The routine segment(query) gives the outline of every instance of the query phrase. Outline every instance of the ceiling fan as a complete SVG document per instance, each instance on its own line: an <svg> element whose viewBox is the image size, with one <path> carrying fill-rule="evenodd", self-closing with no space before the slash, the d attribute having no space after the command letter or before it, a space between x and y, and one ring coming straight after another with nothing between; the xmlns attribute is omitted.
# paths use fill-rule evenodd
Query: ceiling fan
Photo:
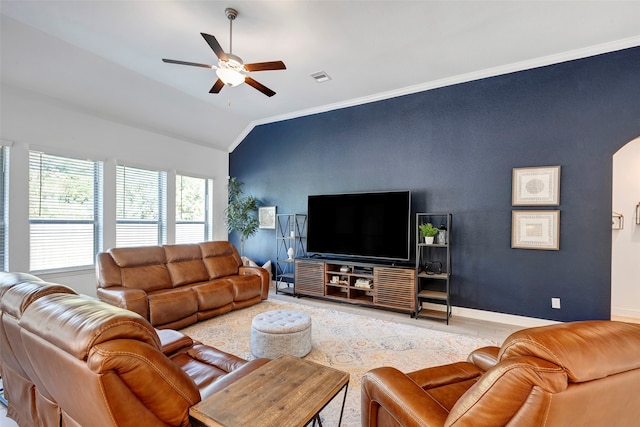
<svg viewBox="0 0 640 427"><path fill-rule="evenodd" d="M225 84L231 87L246 83L269 97L273 96L276 92L263 85L249 76L249 72L265 71L272 70L281 70L286 69L285 64L281 61L262 62L258 63L244 64L241 58L232 54L232 23L238 15L237 10L230 8L226 8L225 12L230 24L230 44L229 53L225 53L215 37L209 34L201 33L203 37L217 56L218 60L217 66L162 58L162 62L182 65L186 65L214 69L218 78L209 93L219 93Z"/></svg>

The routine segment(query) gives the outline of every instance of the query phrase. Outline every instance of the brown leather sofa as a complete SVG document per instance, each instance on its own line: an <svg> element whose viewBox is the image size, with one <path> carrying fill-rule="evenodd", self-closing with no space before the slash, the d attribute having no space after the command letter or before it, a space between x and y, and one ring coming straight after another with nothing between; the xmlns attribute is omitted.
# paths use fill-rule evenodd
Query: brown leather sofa
<svg viewBox="0 0 640 427"><path fill-rule="evenodd" d="M196 244L187 244L110 249L97 255L96 269L98 298L113 305L134 311L149 321L154 327L178 329L227 312L256 304L268 297L270 274L262 267L245 267L235 247L227 240Z"/></svg>
<svg viewBox="0 0 640 427"><path fill-rule="evenodd" d="M609 321L585 321L526 329L515 333L506 339L501 347L486 347L473 352L467 361L429 368L405 374L391 367L378 368L365 373L362 383L362 426L408 427L417 426L547 426L568 427L637 426L640 419L640 325Z"/></svg>
<svg viewBox="0 0 640 427"><path fill-rule="evenodd" d="M48 283L28 274L0 273L0 353L5 394L9 403L7 414L22 427L49 426L84 427L91 426L189 426L188 411L191 406L266 363L268 359L257 359L250 362L195 341L180 332L170 329L156 330L138 314L74 292L65 286Z"/></svg>

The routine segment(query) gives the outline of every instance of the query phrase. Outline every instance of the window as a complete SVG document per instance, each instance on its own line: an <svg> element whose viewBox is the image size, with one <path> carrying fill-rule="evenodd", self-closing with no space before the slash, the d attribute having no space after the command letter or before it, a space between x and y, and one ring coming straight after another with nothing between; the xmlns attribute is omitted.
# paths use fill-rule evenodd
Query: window
<svg viewBox="0 0 640 427"><path fill-rule="evenodd" d="M32 151L29 155L29 210L30 232L30 271L38 271L92 266L98 249L99 239L100 195L99 184L103 165L99 162L58 156Z"/></svg>
<svg viewBox="0 0 640 427"><path fill-rule="evenodd" d="M154 245L163 244L166 239L166 173L162 172L117 165L116 176L116 246L122 247Z"/></svg>
<svg viewBox="0 0 640 427"><path fill-rule="evenodd" d="M6 182L7 182L6 178L7 164L6 159L8 150L5 146L0 146L0 169L1 167L0 176L0 270L7 271L7 257L6 232L7 228L6 219L6 195L7 191Z"/></svg>
<svg viewBox="0 0 640 427"><path fill-rule="evenodd" d="M210 225L207 219L209 217L207 201L208 199L208 180L203 178L198 178L180 175L176 175L176 243L196 243L208 240Z"/></svg>

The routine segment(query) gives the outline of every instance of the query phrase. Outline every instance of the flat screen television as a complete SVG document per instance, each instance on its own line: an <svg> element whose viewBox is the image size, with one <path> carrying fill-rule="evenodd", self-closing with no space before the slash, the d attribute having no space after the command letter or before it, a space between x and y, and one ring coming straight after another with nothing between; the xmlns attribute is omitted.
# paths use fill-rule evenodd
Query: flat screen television
<svg viewBox="0 0 640 427"><path fill-rule="evenodd" d="M308 219L307 252L321 255L355 257L387 260L406 261L410 260L410 235L411 191L382 191L376 192L318 195L308 195Z"/></svg>

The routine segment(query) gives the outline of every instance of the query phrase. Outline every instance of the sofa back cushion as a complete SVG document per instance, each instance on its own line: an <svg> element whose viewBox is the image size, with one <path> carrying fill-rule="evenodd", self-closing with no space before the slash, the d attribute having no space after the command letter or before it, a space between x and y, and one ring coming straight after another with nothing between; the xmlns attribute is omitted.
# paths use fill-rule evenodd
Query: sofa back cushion
<svg viewBox="0 0 640 427"><path fill-rule="evenodd" d="M178 245L165 245L164 247L168 270L174 286L178 286L207 281L209 277L207 270L202 259L202 253L199 245L195 244L180 244Z"/></svg>
<svg viewBox="0 0 640 427"><path fill-rule="evenodd" d="M14 286L7 288L0 300L0 308L3 313L7 313L17 319L20 319L25 309L33 302L38 299L47 295L57 293L72 294L76 294L75 290L63 285L49 283L38 279L33 281L22 281ZM10 273L0 273L0 275L5 274L12 274Z"/></svg>
<svg viewBox="0 0 640 427"><path fill-rule="evenodd" d="M41 298L33 302L24 312L20 323L21 327L78 359L85 360L92 347L99 343L116 339L131 339L143 342L157 349L161 348L160 341L153 327L144 319L134 312L116 307L101 301L90 299L86 296L67 294L53 294Z"/></svg>
<svg viewBox="0 0 640 427"><path fill-rule="evenodd" d="M108 251L115 263L121 270L121 286L134 289L142 289L146 291L151 291L161 289L172 288L172 283L171 278L166 265L166 258L164 248L160 246L149 246L145 247L113 248Z"/></svg>
<svg viewBox="0 0 640 427"><path fill-rule="evenodd" d="M523 356L532 356L549 361L563 368L567 373L571 382L584 382L606 377L618 373L640 368L640 325L613 321L582 321L525 329L514 333L505 340L498 356L501 361L512 357Z"/></svg>
<svg viewBox="0 0 640 427"><path fill-rule="evenodd" d="M502 361L483 374L474 385L467 390L453 406L446 421L444 426L487 426L510 425L522 410L526 421L520 424L516 422L512 425L543 425L545 410L549 403L548 395L561 392L567 388L567 376L565 371L560 367L550 362L532 357L514 357Z"/></svg>
<svg viewBox="0 0 640 427"><path fill-rule="evenodd" d="M227 241L216 241L214 242L205 242L199 244L202 252L203 261L208 272L210 280L222 277L238 274L239 268L243 263L234 245Z"/></svg>

